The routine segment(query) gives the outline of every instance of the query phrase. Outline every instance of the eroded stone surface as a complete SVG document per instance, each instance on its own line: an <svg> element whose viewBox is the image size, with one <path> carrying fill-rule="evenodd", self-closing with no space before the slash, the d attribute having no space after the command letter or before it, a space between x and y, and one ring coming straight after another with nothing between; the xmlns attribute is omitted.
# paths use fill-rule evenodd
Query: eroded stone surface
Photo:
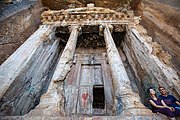
<svg viewBox="0 0 180 120"><path fill-rule="evenodd" d="M118 105L122 104L122 111L119 111L118 107L117 109L117 113L116 113L118 116L118 113L123 112L123 114L138 114L138 109L143 109L147 112L139 112L142 114L150 114L151 112L145 109L146 108L140 103L140 99L138 95L138 94L133 92L130 85L130 81L125 70L125 68L123 64L117 49L115 45L109 30L108 26L105 26L104 35L106 44L107 54L109 62L112 75L114 85L116 101L115 104L116 108ZM136 110L134 111L128 109L133 109L136 108ZM123 101L120 103L118 103L118 101Z"/></svg>
<svg viewBox="0 0 180 120"><path fill-rule="evenodd" d="M72 8L79 7L83 7L87 6L88 3L93 3L97 6L100 6L105 8L109 8L110 5L113 9L119 9L116 7L123 6L125 4L130 4L131 0L122 0L117 2L116 0L105 0L101 1L93 0L57 0L59 1L53 0L42 0L42 2L44 6L48 6L50 9L55 10L63 9Z"/></svg>
<svg viewBox="0 0 180 120"><path fill-rule="evenodd" d="M116 11L105 8L99 7L81 7L83 8L78 8L63 10L53 11L49 10L42 13L42 20L41 20L43 24L51 24L62 25L62 26L74 24L85 25L90 25L107 24L105 23L114 24L127 24L138 19L135 17L134 17L133 11L123 12L116 12Z"/></svg>
<svg viewBox="0 0 180 120"><path fill-rule="evenodd" d="M180 34L180 30L179 26L180 22L180 10L171 6L160 3L154 0L150 0L152 1L148 1L140 3L137 7L137 13L142 16L142 19L141 24L147 29L148 33L152 38L153 36L153 40L162 46L164 50L168 51L168 52L172 57L173 68L178 72L178 75L180 75L180 65L179 61L180 57L179 55L180 51L179 47L180 43L179 42ZM166 0L162 2L165 2L170 4L174 4L178 5L177 1L170 2L169 0ZM162 0L158 0L160 1Z"/></svg>
<svg viewBox="0 0 180 120"><path fill-rule="evenodd" d="M10 4L1 7L1 4L0 7L0 31L0 64L2 64L18 47L23 44L28 37L36 30L37 30L40 23L40 16L42 9L38 9L41 7L40 3L36 3L35 5L35 1L23 1L21 2L23 3L19 2L16 4Z"/></svg>
<svg viewBox="0 0 180 120"><path fill-rule="evenodd" d="M51 36L53 31L53 26L46 26L46 25L40 27L19 49L7 60L0 66L0 77L1 81L0 82L1 83L0 90L1 88L0 97L0 102L1 100L0 107L1 115L22 115L27 113L34 107L38 104L40 96L41 96L43 92L45 92L48 86L49 81L48 83L50 76L51 78L51 70L52 70L54 66L53 66L59 53L59 40L56 40L56 38L50 39L49 35L50 36Z"/></svg>
<svg viewBox="0 0 180 120"><path fill-rule="evenodd" d="M43 119L50 120L54 119L52 120L78 120L76 119L85 120L97 120L95 119L102 120L168 120L168 118L167 117L163 115L159 115L159 114L157 115L155 114L151 116L137 116L132 114L129 116L123 116L125 115L119 116L101 116L85 117L86 116L82 117L73 116L71 117L60 117L56 116L52 117L44 115L42 116L33 116L35 115L29 116L25 116L21 117L23 116L13 117L2 117L3 120L15 119L28 120L41 120Z"/></svg>
<svg viewBox="0 0 180 120"><path fill-rule="evenodd" d="M65 115L64 108L64 81L68 73L71 69L71 67L73 63L73 59L75 51L77 40L79 30L80 30L78 26L72 26L71 30L72 30L71 34L62 54L57 65L54 73L49 87L47 93L42 96L40 102L40 104L35 108L37 109L33 110L28 114L33 115L34 115L38 114L54 116L55 115L59 115L63 116Z"/></svg>
<svg viewBox="0 0 180 120"><path fill-rule="evenodd" d="M128 59L136 74L142 81L142 82L145 82L150 81L147 83L143 83L146 84L148 88L148 86L153 86L157 88L159 84L160 85L163 85L170 89L175 88L175 90L174 95L179 96L179 90L177 86L178 85L180 84L179 82L179 78L175 70L167 64L162 60L160 60L164 58L160 58L159 55L153 53L153 50L157 51L157 49L153 47L155 43L157 46L161 46L156 43L152 42L149 41L150 38L145 35L147 33L145 32L140 31L141 37L138 32L138 28L135 29L131 28L130 29L128 33L127 31L127 35L130 37L126 37L126 40L124 44L123 42L123 49L125 52ZM139 66L138 68L136 61L138 62ZM141 71L141 69L143 70L145 71Z"/></svg>
<svg viewBox="0 0 180 120"><path fill-rule="evenodd" d="M142 27L138 25L139 23L140 17L134 17L131 11L127 11L127 9L121 9L119 13L112 10L96 7L90 6L92 7L79 8L56 11L47 11L42 14L44 24L49 24L57 26L82 25L98 25L113 24L116 30L115 32L112 26L109 31L105 31L105 39L107 46L108 59L111 69L111 74L114 82L115 92L115 97L114 104L117 111L116 115L125 115L127 119L139 119L143 118L136 115L144 115L151 114L151 119L153 115L150 110L145 108L141 103L139 97L138 93L133 93L130 84L130 82L118 52L114 44L110 33L117 32L121 32L126 30L126 34L125 39L122 44L122 46L126 56L122 57L122 60L125 60L126 58L133 69L137 78L139 84L143 84L144 88L154 85L157 89L158 85L163 85L170 89L174 89L173 93L179 97L180 93L179 87L179 78L176 72L172 67L171 59L171 55L165 51L163 47L157 43L152 41L154 40L151 37L147 36L147 31ZM22 118L38 119L38 116L43 116L47 115L51 117L64 116L65 112L64 106L65 102L64 98L66 94L64 94L64 81L67 75L71 70L71 67L73 63L73 56L75 51L78 33L78 29L73 29L68 42L60 58L53 76L49 87L47 92L41 98L40 104L33 110ZM49 30L44 33L40 33L42 40L41 42L46 44L40 45L34 52L34 57L45 53L45 56L51 55L50 53L46 54L49 50L48 48L42 51L42 47L52 45L51 41L47 41L46 38L49 37ZM21 106L27 102L30 103L31 99L24 100L27 96L29 97L29 93L33 93L34 89L30 89L29 88L30 92L25 93L20 97L20 101L22 101L22 105L18 102L18 106L17 113L21 112L25 113L24 110L28 109L23 107L23 111ZM36 73L35 76L43 80L44 73L39 75L39 73L43 72L40 66L37 70L29 68L29 73ZM11 87L9 82L7 87L4 85L2 89L6 88L10 89ZM103 27L100 27L99 31L102 36ZM55 41L55 49L57 49L58 42ZM168 27L165 25L163 28L160 24L160 29ZM167 34L172 34L173 28ZM43 62L39 65L47 66ZM33 67L39 62L35 62L32 66ZM157 22L157 19L153 19L152 21ZM39 91L35 91L36 94L39 94ZM6 103L2 108L6 108ZM120 116L114 118L118 120ZM36 86L41 88L41 87L45 85ZM90 61L90 66L91 64L94 61ZM145 13L145 15L149 15L149 13ZM15 82L15 78L11 82ZM32 79L32 83L36 80ZM111 41L107 42L109 38ZM37 57L40 61L42 59ZM25 74L29 77L31 75ZM21 61L23 66L24 62ZM91 118L84 118L87 119L93 119ZM119 24L121 26L115 26ZM44 72L48 69L48 65L47 68ZM13 74L13 72L8 74ZM11 56L9 59L11 60Z"/></svg>

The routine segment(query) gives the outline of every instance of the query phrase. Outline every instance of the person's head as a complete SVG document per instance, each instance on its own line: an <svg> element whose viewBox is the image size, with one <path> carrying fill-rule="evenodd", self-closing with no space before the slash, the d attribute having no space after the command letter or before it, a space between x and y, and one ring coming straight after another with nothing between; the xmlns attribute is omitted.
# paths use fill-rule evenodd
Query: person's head
<svg viewBox="0 0 180 120"><path fill-rule="evenodd" d="M151 86L148 90L148 92L150 96L155 95L156 95L156 92L155 91Z"/></svg>
<svg viewBox="0 0 180 120"><path fill-rule="evenodd" d="M160 93L162 94L160 95L167 95L166 89L162 86L158 86L160 87L158 88Z"/></svg>

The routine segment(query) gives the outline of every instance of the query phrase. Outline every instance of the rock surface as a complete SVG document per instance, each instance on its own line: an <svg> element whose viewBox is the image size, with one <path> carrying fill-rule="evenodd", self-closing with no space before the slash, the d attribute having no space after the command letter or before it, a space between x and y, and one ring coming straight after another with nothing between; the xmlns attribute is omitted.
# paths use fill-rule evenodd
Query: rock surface
<svg viewBox="0 0 180 120"><path fill-rule="evenodd" d="M39 100L39 98L47 89L49 81L52 75L51 72L53 71L54 63L55 63L59 53L59 40L56 40L56 38L50 39L52 35L52 26L41 26L17 51L7 60L0 66L0 80L1 78L0 85L1 83L0 90L1 88L0 97L0 114L1 116L8 115L22 115L27 113L38 104Z"/></svg>
<svg viewBox="0 0 180 120"><path fill-rule="evenodd" d="M171 6L156 2L157 1L151 0L153 1L147 1L140 3L136 9L137 10L137 14L142 16L142 19L141 24L144 26L148 33L153 39L153 41L154 41L160 44L164 50L166 50L172 57L172 62L171 60L174 69L178 72L178 75L180 75L180 61L179 63L180 57L180 39L179 41L180 35L180 26L179 28L180 20L180 10L179 8L175 8ZM178 2L174 2L176 1L172 2L177 4L175 5L178 5ZM167 0L163 2L171 2Z"/></svg>
<svg viewBox="0 0 180 120"><path fill-rule="evenodd" d="M25 42L25 41L38 27L40 23L41 4L34 2L36 1L32 1L26 2L27 1L22 1L22 3L20 2L12 4L8 4L1 7L0 10L0 53L0 64L2 64L18 47Z"/></svg>
<svg viewBox="0 0 180 120"><path fill-rule="evenodd" d="M80 7L84 7L89 3L94 3L96 7L97 6L102 7L109 8L110 5L112 7L110 8L116 9L120 6L121 6L126 3L126 4L131 2L133 0L121 0L117 2L117 0L105 0L101 1L93 0L57 0L59 1L55 0L42 0L42 3L43 5L48 7L53 10L65 9L69 8Z"/></svg>
<svg viewBox="0 0 180 120"><path fill-rule="evenodd" d="M112 77L112 81L116 81L111 88L115 88L115 97L119 98L115 102L115 107L121 111L123 108L123 113L115 114L122 116L113 117L109 117L109 119L166 119L166 117L153 115L149 116L142 116L142 114L148 115L152 114L150 110L146 109L141 103L139 97L141 97L142 103L146 103L147 94L144 90L151 86L158 88L158 85L162 85L169 89L178 99L180 96L180 91L179 87L180 83L178 74L179 72L179 37L179 10L159 3L148 1L141 2L137 0L136 9L136 14L142 15L142 25L146 27L147 32L142 26L138 25L140 17L136 17L136 19L128 15L133 15L129 10L128 12L129 7L120 8L120 6L123 2L118 3L114 0L100 2L95 0L95 5L107 7L112 4L112 6L115 11L107 9L103 9L103 14L108 14L105 16L96 13L102 13L102 7L95 11L92 3L89 8L81 9L70 9L58 11L47 11L42 14L44 24L51 23L51 26L46 25L42 26L6 61L0 66L0 76L1 82L0 91L0 115L21 115L28 114L18 118L23 119L38 119L43 116L44 119L51 119L51 117L56 117L53 119L60 119L59 116L63 116L66 120L64 106L67 97L64 91L65 90L64 86L67 75L71 70L71 66L76 63L74 54L76 45L77 35L77 31L73 33L70 37L71 42L67 44L62 55L57 59L62 46L68 41L63 39L63 32L68 33L67 28L69 25L76 24L82 25L82 19L89 25L98 25L107 22L114 23L115 30L111 29L105 37L106 44L110 36L110 32L120 32L124 31L125 37L118 38L114 35L114 40L119 51L117 51L115 45L109 50L111 42L108 43L107 47L108 58L107 62L111 68L109 77ZM2 55L6 54L5 46L19 42L18 38L25 29L29 29L35 23L32 23L38 12L31 13L31 10L25 10L17 14L20 18L11 17L1 24L6 30L2 29L2 38L0 42L2 46ZM95 52L94 48L88 51L90 47L94 46L89 44L96 44L95 47L102 47L102 50L98 49L97 51L101 53L105 51L105 42L99 40L102 40L103 32L103 27L100 27L98 32L101 37L97 38L95 34L84 39L82 35L80 39L77 52L81 54L87 52ZM79 6L84 6L87 1L75 1L71 0L63 1L52 1L44 0L49 6L55 9L62 8L71 8ZM117 13L117 11L123 13L121 17L114 16L110 16L109 13ZM38 103L41 95L47 90L48 87L48 90L41 98L40 104L35 109L31 111ZM88 12L92 15L79 15L78 12L84 13ZM125 20L128 16L128 22L117 22L116 20ZM94 31L89 27L87 30L83 25L85 31ZM89 66L93 66L94 62L89 60ZM62 24L55 24L62 18ZM81 118L84 119L96 119L96 117L87 118ZM122 105L129 109L125 111L122 106ZM171 11L165 12L163 7ZM56 32L57 28L54 26L58 26L60 30ZM14 117L3 117L6 119L10 119ZM99 119L108 119L107 117L102 117ZM55 64L58 60L59 62L55 68ZM133 97L133 92L138 96ZM20 15L26 15L25 19ZM93 42L89 42L94 39L97 40ZM84 45L89 46L88 50ZM15 27L18 31L13 31ZM140 108L145 108L144 112ZM120 26L116 26L116 24L121 24ZM121 57L119 62L119 53ZM177 16L172 15L172 13L176 14ZM80 51L85 48L87 50ZM89 20L93 21L90 24ZM149 37L148 35L152 36L153 38ZM56 68L55 72L52 70ZM132 92L127 92L132 90L134 91ZM25 36L21 39L24 40ZM103 44L98 46L99 43ZM13 21L19 21L16 23Z"/></svg>
<svg viewBox="0 0 180 120"><path fill-rule="evenodd" d="M126 40L123 43L123 49L132 67L133 68L136 75L142 81L139 83L143 83L145 88L147 89L148 87L153 86L158 89L158 85L162 85L165 86L170 89L174 89L172 91L174 95L176 95L177 98L179 98L179 93L180 91L178 87L180 84L179 78L175 70L173 69L165 62L161 60L163 58L159 58L159 56L153 54L154 44L151 40L151 38L147 36L146 35L146 31L145 33L137 27L138 32L137 30L133 29L130 30L130 34L127 32Z"/></svg>

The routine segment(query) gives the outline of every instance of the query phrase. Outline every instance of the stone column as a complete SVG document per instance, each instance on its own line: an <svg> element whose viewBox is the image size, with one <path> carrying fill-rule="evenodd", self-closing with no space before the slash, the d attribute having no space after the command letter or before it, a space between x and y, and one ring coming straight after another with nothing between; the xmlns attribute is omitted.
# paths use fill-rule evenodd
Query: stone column
<svg viewBox="0 0 180 120"><path fill-rule="evenodd" d="M76 46L78 35L79 30L80 30L78 26L72 26L70 30L71 30L71 33L67 43L63 52L56 67L55 71L53 76L49 87L47 92L41 97L40 103L35 109L31 111L28 115L40 115L38 114L45 115L54 116L59 115L63 116L65 115L64 108L64 81L73 63L73 59L76 47Z"/></svg>
<svg viewBox="0 0 180 120"><path fill-rule="evenodd" d="M143 114L141 110L141 113L139 110L146 107L141 104L139 95L138 94L133 92L130 85L130 81L127 74L124 66L113 39L111 35L111 33L109 29L112 29L112 25L105 25L104 32L104 36L106 44L107 54L111 72L113 80L115 95L115 103L116 115L125 114L138 114L138 111L141 115ZM136 109L139 108L141 108L140 109Z"/></svg>
<svg viewBox="0 0 180 120"><path fill-rule="evenodd" d="M65 79L67 73L69 72L72 65L74 55L76 47L78 35L78 33L80 29L78 26L72 26L70 29L71 33L67 43L63 52L61 56L57 66L54 74L52 80L55 82L57 82Z"/></svg>

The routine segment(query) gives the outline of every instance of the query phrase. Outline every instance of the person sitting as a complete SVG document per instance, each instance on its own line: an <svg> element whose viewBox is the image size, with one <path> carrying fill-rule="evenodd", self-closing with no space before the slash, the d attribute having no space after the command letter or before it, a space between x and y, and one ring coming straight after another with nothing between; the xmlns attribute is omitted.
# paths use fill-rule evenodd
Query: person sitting
<svg viewBox="0 0 180 120"><path fill-rule="evenodd" d="M159 87L159 92L162 94L158 96L159 98L163 100L166 104L167 105L171 107L176 108L180 110L180 102L172 95L168 95L165 88L162 86Z"/></svg>
<svg viewBox="0 0 180 120"><path fill-rule="evenodd" d="M167 106L164 102L164 101L158 98L157 98L155 90L153 88L149 88L148 90L150 97L149 99L148 99L152 109L151 109L153 113L160 113L166 115L169 119L174 120L175 120L175 116L180 116L180 110L177 109L172 107Z"/></svg>

